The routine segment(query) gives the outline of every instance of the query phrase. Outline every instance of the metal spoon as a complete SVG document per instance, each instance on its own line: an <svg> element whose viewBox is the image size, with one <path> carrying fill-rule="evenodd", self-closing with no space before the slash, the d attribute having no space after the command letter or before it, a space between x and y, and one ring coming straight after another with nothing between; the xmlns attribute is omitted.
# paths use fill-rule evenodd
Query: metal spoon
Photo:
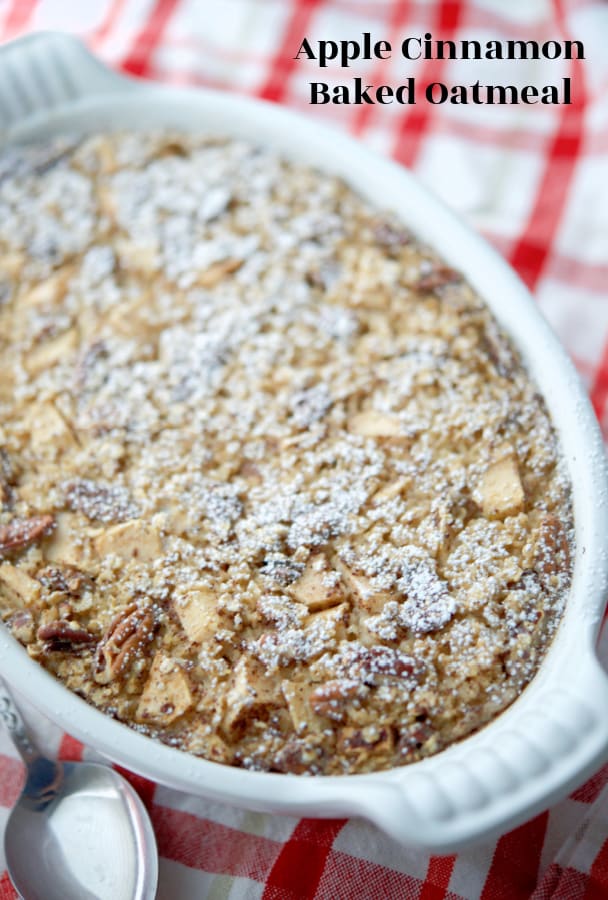
<svg viewBox="0 0 608 900"><path fill-rule="evenodd" d="M158 858L155 837L148 815L140 799L125 779L109 767L94 763L57 762L40 755L29 738L22 719L4 684L0 680L0 716L26 766L27 778L25 786L7 821L4 843L8 872L15 887L25 900L151 900L155 897L158 874Z"/></svg>

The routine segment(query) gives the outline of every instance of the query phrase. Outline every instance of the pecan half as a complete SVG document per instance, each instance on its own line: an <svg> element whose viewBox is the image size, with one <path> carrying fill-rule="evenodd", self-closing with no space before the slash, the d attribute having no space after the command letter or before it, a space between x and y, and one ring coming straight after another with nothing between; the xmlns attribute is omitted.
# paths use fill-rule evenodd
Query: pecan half
<svg viewBox="0 0 608 900"><path fill-rule="evenodd" d="M12 520L7 524L0 527L0 557L25 548L39 541L52 530L55 524L54 516L46 514L34 516L27 518L17 518Z"/></svg>
<svg viewBox="0 0 608 900"><path fill-rule="evenodd" d="M141 609L135 604L131 604L114 618L97 648L93 669L93 679L100 684L108 684L121 676L139 654L143 653L154 637L156 626L151 611Z"/></svg>
<svg viewBox="0 0 608 900"><path fill-rule="evenodd" d="M44 643L44 651L49 652L73 652L81 649L86 645L96 642L97 638L87 630L68 620L60 619L49 623L39 628L37 634L38 639Z"/></svg>

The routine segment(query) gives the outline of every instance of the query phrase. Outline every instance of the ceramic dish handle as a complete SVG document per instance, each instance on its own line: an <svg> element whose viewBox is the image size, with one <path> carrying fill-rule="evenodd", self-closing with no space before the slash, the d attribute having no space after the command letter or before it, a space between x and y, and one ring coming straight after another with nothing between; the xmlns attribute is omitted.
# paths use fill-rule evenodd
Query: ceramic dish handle
<svg viewBox="0 0 608 900"><path fill-rule="evenodd" d="M432 766L420 766L417 772L393 773L364 813L400 843L433 847L436 852L450 853L457 847L494 836L534 816L578 786L608 760L608 677L591 647L582 650L573 661L568 687L553 688L549 683L538 694L534 707L522 714L506 717L501 734L481 731L474 749L456 746Z"/></svg>
<svg viewBox="0 0 608 900"><path fill-rule="evenodd" d="M23 119L67 103L71 103L86 95L123 90L131 85L129 79L114 73L93 57L77 39L65 34L49 32L40 32L21 38L0 48L0 128L6 128Z"/></svg>

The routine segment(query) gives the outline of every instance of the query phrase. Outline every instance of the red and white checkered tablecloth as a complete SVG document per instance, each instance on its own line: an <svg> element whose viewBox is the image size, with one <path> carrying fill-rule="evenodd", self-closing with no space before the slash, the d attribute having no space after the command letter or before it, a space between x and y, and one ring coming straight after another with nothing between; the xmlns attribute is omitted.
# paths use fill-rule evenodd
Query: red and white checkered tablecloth
<svg viewBox="0 0 608 900"><path fill-rule="evenodd" d="M608 2L599 0L234 0L0 0L0 42L39 28L75 32L109 64L138 76L211 86L284 103L308 115L312 128L316 117L327 119L407 166L500 250L525 280L578 366L608 439ZM437 857L399 846L362 821L301 820L250 813L177 793L136 776L129 776L151 813L161 857L159 893L161 900L261 898L268 900L348 900L352 898L426 900L608 899L608 766L563 802L501 838L453 856ZM492 40L583 40L587 58L583 61L403 61L400 57L353 66L346 76L362 75L367 82L400 84L407 75L414 75L420 88L431 81L546 85L569 75L573 80L573 103L568 106L396 106L309 106L308 81L346 80L334 66L320 74L313 63L293 59L301 40L357 38L366 31L397 46L403 37L431 32L434 38ZM20 789L21 767L4 735L0 735L0 830ZM93 753L34 713L28 717L43 747L63 758L95 757ZM0 858L0 900L16 897ZM608 639L602 657L608 661Z"/></svg>

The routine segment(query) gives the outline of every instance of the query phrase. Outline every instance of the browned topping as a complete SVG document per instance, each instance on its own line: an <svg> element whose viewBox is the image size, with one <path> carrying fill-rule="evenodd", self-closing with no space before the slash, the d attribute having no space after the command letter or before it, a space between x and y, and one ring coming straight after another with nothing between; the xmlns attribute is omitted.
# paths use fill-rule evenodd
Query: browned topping
<svg viewBox="0 0 608 900"><path fill-rule="evenodd" d="M0 525L0 557L23 549L38 542L52 530L56 519L51 515L37 515L26 518L14 518L4 525Z"/></svg>
<svg viewBox="0 0 608 900"><path fill-rule="evenodd" d="M148 736L206 758L253 769L315 775L370 771L421 760L480 728L513 701L534 675L557 627L570 584L574 528L568 479L547 410L510 342L465 279L391 215L374 210L343 183L244 142L175 134L124 133L66 140L0 153L0 318L2 377L0 381L0 610L13 633L41 665L92 704Z"/></svg>

